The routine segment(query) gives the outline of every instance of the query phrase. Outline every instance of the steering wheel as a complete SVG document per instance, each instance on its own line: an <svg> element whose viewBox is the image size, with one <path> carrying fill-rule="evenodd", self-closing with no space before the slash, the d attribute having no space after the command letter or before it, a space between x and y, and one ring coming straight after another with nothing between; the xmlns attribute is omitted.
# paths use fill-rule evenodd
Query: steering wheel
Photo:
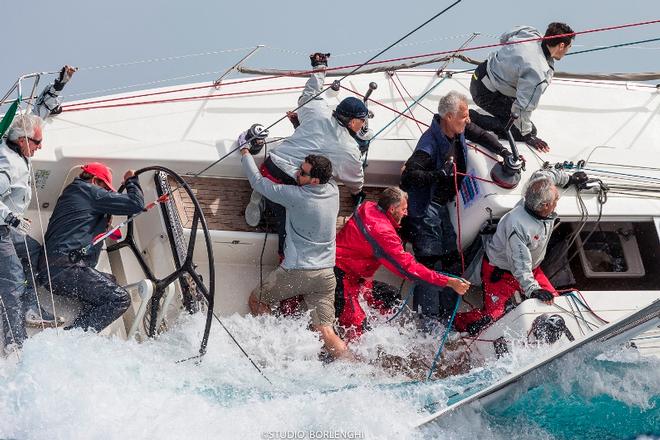
<svg viewBox="0 0 660 440"><path fill-rule="evenodd" d="M165 289L178 279L182 290L184 307L191 314L200 310L200 302L205 300L207 307L206 322L199 352L202 357L206 351L213 315L215 284L215 269L211 238L201 206L190 188L180 175L169 169L161 166L149 166L135 172L136 176L152 171L154 172L154 182L158 196L170 195L177 190L184 190L194 205L194 210L188 243L185 247L182 226L172 198L160 204L161 213L166 227L169 244L174 258L175 270L162 278L157 278L146 262L134 239L134 222L129 222L124 240L106 247L108 252L113 252L125 247L129 247L145 275L154 284L154 292L150 302L147 332L149 337L155 337L157 316ZM196 266L192 260L198 231L200 227L204 236L209 272L208 285L196 270ZM170 188L170 178L176 182L177 188ZM117 191L122 192L125 188L123 183Z"/></svg>

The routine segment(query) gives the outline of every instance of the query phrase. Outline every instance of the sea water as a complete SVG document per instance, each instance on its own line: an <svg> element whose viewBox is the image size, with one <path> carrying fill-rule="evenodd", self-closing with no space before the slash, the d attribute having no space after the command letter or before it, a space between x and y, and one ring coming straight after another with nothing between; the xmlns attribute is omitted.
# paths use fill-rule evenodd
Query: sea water
<svg viewBox="0 0 660 440"><path fill-rule="evenodd" d="M552 366L538 386L517 391L513 397L484 408L468 408L418 430L414 426L425 415L468 392L486 386L538 358L539 350L521 349L504 358L461 375L437 381L412 381L403 375L385 371L372 362L381 347L401 357L425 349L432 356L441 336L422 337L412 328L395 324L379 324L352 348L364 359L358 363L340 362L324 363L317 357L322 344L307 328L307 318L283 319L272 317L227 317L222 320L271 383L264 378L218 325L213 327L207 353L201 363L176 361L196 355L203 328L203 316L184 316L172 329L155 339L140 343L105 337L79 331L46 330L27 341L19 357L0 358L0 438L31 439L307 439L311 438L390 439L508 439L512 438L563 439L651 438L660 435L660 359L643 357L631 349L618 349L596 358L571 356Z"/></svg>

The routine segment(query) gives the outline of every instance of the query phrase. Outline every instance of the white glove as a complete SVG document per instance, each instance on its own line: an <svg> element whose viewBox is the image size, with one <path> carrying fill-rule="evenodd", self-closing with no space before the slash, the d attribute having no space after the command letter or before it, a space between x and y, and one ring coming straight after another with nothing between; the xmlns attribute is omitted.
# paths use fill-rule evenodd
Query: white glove
<svg viewBox="0 0 660 440"><path fill-rule="evenodd" d="M21 217L23 216L18 216L10 212L5 219L6 224L13 228L18 232L24 235L28 234L31 228L31 221L28 219Z"/></svg>
<svg viewBox="0 0 660 440"><path fill-rule="evenodd" d="M250 143L247 139L248 131L248 129L240 134L237 140L238 146L242 149L250 148Z"/></svg>

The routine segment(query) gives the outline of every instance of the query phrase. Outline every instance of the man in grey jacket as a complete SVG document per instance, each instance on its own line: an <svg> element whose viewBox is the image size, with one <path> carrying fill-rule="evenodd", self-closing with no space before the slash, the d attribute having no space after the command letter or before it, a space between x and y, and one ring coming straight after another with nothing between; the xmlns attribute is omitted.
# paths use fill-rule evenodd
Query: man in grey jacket
<svg viewBox="0 0 660 440"><path fill-rule="evenodd" d="M519 26L501 36L500 43L507 43L497 51L490 54L488 58L475 69L470 86L470 92L475 103L495 117L490 117L471 110L470 117L476 124L505 138L504 129L513 114L520 116L510 130L517 141L523 141L540 151L549 152L548 144L537 136L537 129L531 121L531 114L537 108L541 96L552 80L554 73L554 61L562 59L569 49L575 36L573 31L567 24L554 22L549 24L544 37L534 28L527 26Z"/></svg>
<svg viewBox="0 0 660 440"><path fill-rule="evenodd" d="M524 198L509 212L502 217L491 240L487 245L482 265L482 277L484 293L484 309L457 314L454 326L460 331L467 331L471 334L477 334L480 329L503 316L507 302L511 298L518 292L525 298L535 298L545 302L551 302L558 294L540 267L545 255L557 216L555 210L559 196L558 186L566 188L571 185L579 186L587 181L585 172L577 172L570 176L562 170L549 169L537 171L533 174L527 185Z"/></svg>
<svg viewBox="0 0 660 440"><path fill-rule="evenodd" d="M339 192L336 184L332 179L332 164L326 157L315 155L305 157L296 174L297 185L276 184L261 175L247 146L241 150L243 168L254 190L286 208L286 242L284 259L279 267L270 273L261 286L257 286L250 295L248 304L253 315L270 313L271 306L285 299L301 295L310 310L313 328L320 333L326 349L334 357L351 357L345 344L334 332L333 325L335 317L334 296L336 281L334 274L335 256L336 221L339 209Z"/></svg>
<svg viewBox="0 0 660 440"><path fill-rule="evenodd" d="M297 126L293 134L272 150L261 167L261 173L275 183L295 185L297 171L306 156L312 154L326 157L333 163L333 176L344 183L356 199L361 193L364 179L359 142L364 142L358 136L368 116L368 109L360 99L353 97L346 98L334 109L328 105L322 95L314 98L324 88L325 71L329 54L315 53L309 57L314 71L307 82L298 101L302 106L295 115ZM286 233L284 229L284 208L267 197L269 201L267 205L274 214L279 237L279 254L283 254L284 237ZM255 227L260 221L262 201L254 192L250 202L246 209L246 222Z"/></svg>

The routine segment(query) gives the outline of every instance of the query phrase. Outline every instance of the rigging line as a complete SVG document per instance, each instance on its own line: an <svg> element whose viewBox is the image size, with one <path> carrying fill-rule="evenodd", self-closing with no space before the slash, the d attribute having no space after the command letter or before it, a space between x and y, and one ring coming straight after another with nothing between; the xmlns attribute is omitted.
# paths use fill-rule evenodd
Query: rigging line
<svg viewBox="0 0 660 440"><path fill-rule="evenodd" d="M587 167L583 167L582 169L591 172L599 173L605 175L607 175L613 178L616 176L622 176L623 178L640 179L645 180L656 181L660 182L660 178L656 177L648 176L637 175L628 173L622 173L609 170L604 170L591 168Z"/></svg>
<svg viewBox="0 0 660 440"><path fill-rule="evenodd" d="M253 48L251 47L241 47L243 48L238 48L204 52L174 56L146 59L127 62L94 66L80 67L79 71L125 67L134 65L176 60L202 56L214 55L219 54L243 51Z"/></svg>
<svg viewBox="0 0 660 440"><path fill-rule="evenodd" d="M410 93L405 86L405 85L401 79L398 74L398 72L394 71L393 73L410 99L414 99ZM418 105L429 112L434 116L435 112L424 105L420 103Z"/></svg>
<svg viewBox="0 0 660 440"><path fill-rule="evenodd" d="M31 166L31 172L37 210L41 235L43 251L46 266L48 283L48 288L50 295L54 320L56 335L59 335L58 318L54 297L49 261L45 236L44 225L39 198L39 192L36 183L36 179L33 168ZM36 282L34 286L35 294L37 293L37 285ZM39 312L41 315L41 307Z"/></svg>
<svg viewBox="0 0 660 440"><path fill-rule="evenodd" d="M388 77L391 82L395 87L404 105L408 106L408 111L413 119L414 119L418 128L423 135L424 131L415 117L414 113L412 112L412 108L409 106L395 81L393 77L393 75L388 75Z"/></svg>
<svg viewBox="0 0 660 440"><path fill-rule="evenodd" d="M392 47L419 30L464 0L456 0L456 1L402 37L375 55L365 62L357 66L337 81L340 82L344 79L352 75L360 69L387 51ZM242 147L244 145L240 145L235 148L194 175L196 177L212 167ZM327 91L332 86L328 86L292 110L294 113L308 103ZM283 120L287 119L287 115L285 114L267 127L266 126L265 131L270 129Z"/></svg>
<svg viewBox="0 0 660 440"><path fill-rule="evenodd" d="M439 37L407 43L400 44L395 46L396 48L403 47L411 47L419 45L426 44L438 41L442 41L451 40L467 37L472 34L459 34L453 36ZM334 58L356 55L360 55L368 53L372 53L381 49L375 48L370 49L363 49L350 52L333 55ZM489 35L493 38L498 38L494 35Z"/></svg>
<svg viewBox="0 0 660 440"><path fill-rule="evenodd" d="M428 374L426 380L430 380L431 377L435 369L438 360L442 352L449 333L452 327L453 323L461 302L462 296L458 294L458 298L455 305L454 310L445 330L441 343L437 351L430 369Z"/></svg>
<svg viewBox="0 0 660 440"><path fill-rule="evenodd" d="M621 164L602 162L595 161L591 161L590 164L602 165L612 167L616 167L634 169L646 169L656 171L660 171L660 167L652 167L640 165L635 165Z"/></svg>
<svg viewBox="0 0 660 440"><path fill-rule="evenodd" d="M4 315L6 322L7 328L14 345L18 345L15 338L12 327L9 320L9 316L8 312L1 295L0 296L0 306L2 306L2 311ZM18 360L20 361L20 357L19 350L17 349L13 351L16 355Z"/></svg>
<svg viewBox="0 0 660 440"><path fill-rule="evenodd" d="M660 41L660 38L655 38L649 39L625 43L616 44L607 46L603 46L574 52L567 53L566 56L575 55L593 52L615 48L623 47L651 42Z"/></svg>
<svg viewBox="0 0 660 440"><path fill-rule="evenodd" d="M180 80L203 76L210 75L215 75L222 72L220 71L209 71L194 74L186 75L164 79L135 84L104 89L100 89L86 92L82 92L73 94L66 95L67 98L69 98L81 96L85 96L103 93L112 92L133 88L159 84L167 82Z"/></svg>
<svg viewBox="0 0 660 440"><path fill-rule="evenodd" d="M400 112L394 108L387 105L381 102L370 97L369 101L374 103L380 106L397 114L397 118L399 117L403 117L407 119L411 120L428 128L430 125L420 120L412 118L405 113L406 109ZM346 86L340 85L340 89L341 88L354 94L357 96L362 96L361 93Z"/></svg>
<svg viewBox="0 0 660 440"><path fill-rule="evenodd" d="M327 72L355 67L358 67L342 78L343 79L353 73L358 69L366 65L379 64L390 62L429 57L439 55L456 53L456 49L417 55L395 58L372 62L377 57L390 48L388 47L362 65L357 64L335 67L326 69ZM660 20L654 20L652 21L642 22L602 28L591 29L563 35L548 37L555 38L563 36L571 36L595 32L601 32L636 26L648 25L660 22ZM302 71L294 73L273 75L237 81L230 83L226 83L225 86L239 83L268 80L289 76L304 76L314 71ZM543 40L547 37L541 37L505 43L498 43L464 48L462 52L510 45ZM190 90L188 87L184 89L154 92L148 95L155 95ZM131 99L137 97L149 96L147 95L139 95L119 98L113 98L113 100L122 99ZM446 11L462 0L459 0L438 14L438 16ZM208 85L194 88L202 88L211 87L214 85L210 84ZM74 105L81 105L84 103L71 104ZM429 22L422 24L423 26ZM403 37L407 37L410 33Z"/></svg>
<svg viewBox="0 0 660 440"><path fill-rule="evenodd" d="M226 97L247 95L254 94L274 92L280 92L290 90L301 89L301 86L293 86L291 87L286 87L249 91L225 93L198 95L194 96L147 101L132 102L94 106L78 108L65 108L67 112L120 107L126 107L142 105L156 104L182 102L209 99L217 99Z"/></svg>
<svg viewBox="0 0 660 440"><path fill-rule="evenodd" d="M498 43L469 47L462 49L463 52L520 44L558 38L562 37L573 36L591 33L601 32L660 23L660 19L606 27L589 29L582 31L546 37L539 37L526 39L512 42ZM368 64L381 64L389 62L406 60L450 54L456 52L456 48L452 50L448 50L423 54L401 57L390 59L371 62ZM328 71L350 68L356 65L345 66L328 69Z"/></svg>
<svg viewBox="0 0 660 440"><path fill-rule="evenodd" d="M447 77L444 77L439 80L430 88L415 100L405 109L401 112L397 111L397 115L389 122L377 132L374 135L371 139L372 140L379 136L382 133L391 125L395 122L402 116L406 116L405 113L407 110L415 105L425 97L443 82Z"/></svg>

